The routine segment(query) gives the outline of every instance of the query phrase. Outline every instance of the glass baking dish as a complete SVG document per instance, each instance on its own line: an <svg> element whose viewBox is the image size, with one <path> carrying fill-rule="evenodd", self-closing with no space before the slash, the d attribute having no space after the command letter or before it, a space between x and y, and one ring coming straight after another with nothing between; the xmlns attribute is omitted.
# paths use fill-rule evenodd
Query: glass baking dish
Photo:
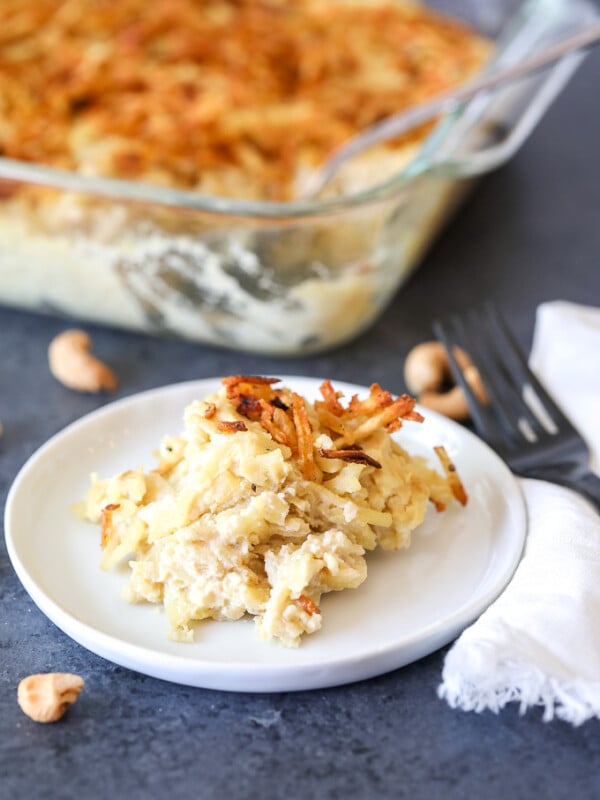
<svg viewBox="0 0 600 800"><path fill-rule="evenodd" d="M233 200L131 181L86 176L0 157L0 303L155 334L175 335L200 342L266 354L299 355L330 348L352 338L369 326L387 305L477 177L501 165L518 149L585 56L575 53L539 74L475 100L439 122L404 168L366 188L324 199L281 203ZM466 1L442 0L428 4L451 16L462 18L495 43L493 58L486 68L515 61L534 49L585 28L599 14L588 0ZM36 187L32 196L20 189Z"/></svg>

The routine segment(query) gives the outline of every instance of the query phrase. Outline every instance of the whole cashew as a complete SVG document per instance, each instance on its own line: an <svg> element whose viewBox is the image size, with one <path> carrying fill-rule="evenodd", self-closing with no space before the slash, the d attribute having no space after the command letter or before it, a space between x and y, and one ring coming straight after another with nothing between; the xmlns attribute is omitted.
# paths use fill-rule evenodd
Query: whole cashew
<svg viewBox="0 0 600 800"><path fill-rule="evenodd" d="M85 331L74 329L68 329L57 335L50 344L48 351L49 366L54 377L67 387L82 392L98 392L104 390L116 390L118 383L115 374L102 362L90 353L91 339Z"/></svg>
<svg viewBox="0 0 600 800"><path fill-rule="evenodd" d="M75 702L84 685L83 679L76 675L68 673L48 673L31 675L21 680L18 686L17 697L18 703L24 713L35 721L43 723L55 722L63 716L69 706Z"/></svg>
<svg viewBox="0 0 600 800"><path fill-rule="evenodd" d="M461 386L454 385L447 391L442 391L443 386L452 381L452 374L444 346L435 340L418 345L410 351L405 361L404 370L405 381L409 391L416 395L420 404L451 418L459 420L467 419L470 414L467 401ZM488 403L488 398L480 374L465 351L455 346L453 353L468 384L481 402Z"/></svg>

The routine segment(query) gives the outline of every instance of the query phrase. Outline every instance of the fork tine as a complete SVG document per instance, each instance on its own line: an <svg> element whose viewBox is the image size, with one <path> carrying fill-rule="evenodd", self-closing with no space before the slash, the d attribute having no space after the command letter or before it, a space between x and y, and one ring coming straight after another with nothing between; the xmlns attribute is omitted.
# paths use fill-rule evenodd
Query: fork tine
<svg viewBox="0 0 600 800"><path fill-rule="evenodd" d="M474 350L470 355L475 361L484 381L489 389L494 405L501 403L505 426L510 427L513 433L512 441L520 445L524 439L538 438L546 432L544 427L525 401L522 390L523 382L520 371L518 375L508 362L499 343L490 312L491 304L487 304L479 313L473 310L467 314L471 321L473 334L471 338L471 344Z"/></svg>
<svg viewBox="0 0 600 800"><path fill-rule="evenodd" d="M504 436L492 411L481 403L466 380L454 355L453 348L453 337L448 330L449 322L444 324L440 321L433 321L433 328L435 335L445 348L453 376L457 384L462 388L468 403L474 425L477 430L483 438L489 441L501 441Z"/></svg>
<svg viewBox="0 0 600 800"><path fill-rule="evenodd" d="M528 383L532 388L548 414L558 428L566 430L574 430L574 427L570 421L541 384L529 367L526 358L503 317L493 303L485 303L487 312L501 334L518 369L523 383Z"/></svg>
<svg viewBox="0 0 600 800"><path fill-rule="evenodd" d="M511 452L525 442L538 438L543 431L539 421L532 413L521 395L520 382L505 365L505 361L497 345L488 314L482 311L471 310L464 318L455 314L446 325L446 332L440 322L433 326L437 336L444 333L444 341L454 378L465 391L476 429L483 437L493 442L496 448ZM461 346L468 354L479 373L490 400L489 408L484 411L481 403L471 391L467 391L465 379L452 351L452 341Z"/></svg>
<svg viewBox="0 0 600 800"><path fill-rule="evenodd" d="M585 495L600 509L600 479L589 467L589 449L585 441L552 399L528 367L527 362L501 314L490 302L479 311L468 312L463 319L456 315L442 323L438 321L433 323L434 332L445 348L454 378L465 392L477 431L498 453L515 473L563 484ZM463 374L455 354L458 345L462 345L478 370L489 396L489 406L482 405ZM526 431L524 423L531 419L533 423ZM553 423L552 430L548 424L549 419Z"/></svg>

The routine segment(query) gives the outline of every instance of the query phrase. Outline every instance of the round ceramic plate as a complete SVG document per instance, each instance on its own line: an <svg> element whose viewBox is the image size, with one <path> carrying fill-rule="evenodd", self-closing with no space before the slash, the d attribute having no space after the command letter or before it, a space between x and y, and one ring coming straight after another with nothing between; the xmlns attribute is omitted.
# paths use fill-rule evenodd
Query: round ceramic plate
<svg viewBox="0 0 600 800"><path fill-rule="evenodd" d="M153 453L164 434L182 431L182 411L189 402L219 388L218 378L179 384L139 394L114 403L80 419L49 440L23 467L10 490L6 509L5 526L8 551L17 575L36 604L56 625L81 645L109 660L142 673L178 683L215 689L266 692L309 689L352 682L398 668L431 652L449 642L496 598L511 578L522 551L526 529L524 502L517 482L502 461L474 435L441 416L427 411L425 423L406 423L397 436L407 450L432 457L432 446L443 443L456 465L470 496L467 507L454 506L442 514L429 509L425 522L414 533L411 548L397 552L375 552L368 555L368 579L357 589L328 594L322 598L323 626L318 633L304 638L299 649L288 649L275 642L259 642L251 618L235 622L203 622L196 626L194 644L168 641L168 621L161 609L148 604L130 605L120 597L129 573L126 565L108 573L101 571L98 527L75 519L71 505L85 497L92 471L104 478L138 465L154 467ZM320 380L286 376L285 383L312 400L317 396ZM335 382L346 395L366 392L365 388Z"/></svg>

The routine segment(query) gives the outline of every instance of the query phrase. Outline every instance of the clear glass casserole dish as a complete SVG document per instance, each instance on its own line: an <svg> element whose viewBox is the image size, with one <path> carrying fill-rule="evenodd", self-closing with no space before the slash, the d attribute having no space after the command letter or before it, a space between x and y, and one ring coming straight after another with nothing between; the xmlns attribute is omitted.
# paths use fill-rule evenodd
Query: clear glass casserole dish
<svg viewBox="0 0 600 800"><path fill-rule="evenodd" d="M373 323L414 267L476 177L504 163L518 149L584 57L576 53L536 76L473 101L456 113L440 121L406 166L376 183L345 194L316 200L278 203L221 198L139 182L87 176L0 157L0 303L151 333L176 335L200 342L267 354L300 355L329 348L353 337ZM488 2L440 0L428 5L465 21L496 44L489 66L516 61L531 50L585 28L598 14L589 0L492 0ZM36 186L33 196L17 189Z"/></svg>

